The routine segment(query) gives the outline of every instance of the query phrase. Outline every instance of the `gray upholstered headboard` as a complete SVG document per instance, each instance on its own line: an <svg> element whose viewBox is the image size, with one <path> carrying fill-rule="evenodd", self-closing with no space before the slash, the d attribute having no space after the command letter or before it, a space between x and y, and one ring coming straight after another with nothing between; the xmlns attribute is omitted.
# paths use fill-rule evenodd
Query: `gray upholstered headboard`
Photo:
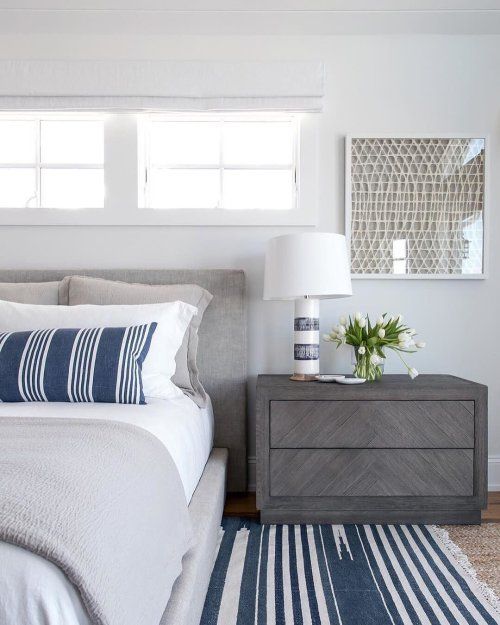
<svg viewBox="0 0 500 625"><path fill-rule="evenodd" d="M245 279L243 271L229 270L128 270L122 269L100 270L0 270L0 282L42 282L59 280L68 275L85 275L129 282L152 284L198 284L215 296L205 313L199 336L198 363L202 382L212 399L215 417L215 446L229 448L228 491L246 491L247 466L246 431L246 326Z"/></svg>

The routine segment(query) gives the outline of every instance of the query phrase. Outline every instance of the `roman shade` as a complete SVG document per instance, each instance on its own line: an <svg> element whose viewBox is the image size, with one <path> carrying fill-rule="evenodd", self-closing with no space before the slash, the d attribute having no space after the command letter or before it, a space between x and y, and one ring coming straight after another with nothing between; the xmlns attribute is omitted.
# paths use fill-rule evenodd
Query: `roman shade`
<svg viewBox="0 0 500 625"><path fill-rule="evenodd" d="M250 110L312 112L321 110L324 78L323 62L311 61L237 62L122 60L16 60L0 60L0 110L21 110L30 111L43 110L136 112L141 111L246 111Z"/></svg>

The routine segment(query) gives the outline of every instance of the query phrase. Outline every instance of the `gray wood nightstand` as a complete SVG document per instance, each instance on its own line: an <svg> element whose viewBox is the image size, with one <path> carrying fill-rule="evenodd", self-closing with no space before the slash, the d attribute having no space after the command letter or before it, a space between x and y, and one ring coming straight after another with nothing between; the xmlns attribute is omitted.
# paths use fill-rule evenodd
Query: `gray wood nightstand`
<svg viewBox="0 0 500 625"><path fill-rule="evenodd" d="M481 510L487 503L487 386L448 375L422 375L412 381L405 375L384 375L381 381L353 386L316 382L302 383L290 381L286 375L260 375L257 384L257 506L261 511L261 522L292 523L324 522L338 523L481 523Z"/></svg>

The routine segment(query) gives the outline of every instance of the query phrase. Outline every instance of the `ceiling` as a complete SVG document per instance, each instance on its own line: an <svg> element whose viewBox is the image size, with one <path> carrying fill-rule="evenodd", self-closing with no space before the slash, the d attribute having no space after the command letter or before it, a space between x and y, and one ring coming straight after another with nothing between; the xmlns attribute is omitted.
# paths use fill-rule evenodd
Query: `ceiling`
<svg viewBox="0 0 500 625"><path fill-rule="evenodd" d="M500 34L500 0L253 0L126 0L0 0L0 33L125 33L132 32L150 34L288 35L375 34Z"/></svg>

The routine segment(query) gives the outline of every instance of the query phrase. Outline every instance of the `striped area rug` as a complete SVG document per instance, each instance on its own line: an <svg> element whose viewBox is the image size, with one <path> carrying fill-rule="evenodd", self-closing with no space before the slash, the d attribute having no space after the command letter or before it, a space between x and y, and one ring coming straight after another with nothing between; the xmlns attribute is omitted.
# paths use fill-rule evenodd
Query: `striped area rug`
<svg viewBox="0 0 500 625"><path fill-rule="evenodd" d="M471 624L492 625L500 623L500 615L494 599L457 558L456 551L445 544L442 530L430 526L378 525L278 525L266 526L236 518L228 518L223 520L223 532L200 625L467 625Z"/></svg>

